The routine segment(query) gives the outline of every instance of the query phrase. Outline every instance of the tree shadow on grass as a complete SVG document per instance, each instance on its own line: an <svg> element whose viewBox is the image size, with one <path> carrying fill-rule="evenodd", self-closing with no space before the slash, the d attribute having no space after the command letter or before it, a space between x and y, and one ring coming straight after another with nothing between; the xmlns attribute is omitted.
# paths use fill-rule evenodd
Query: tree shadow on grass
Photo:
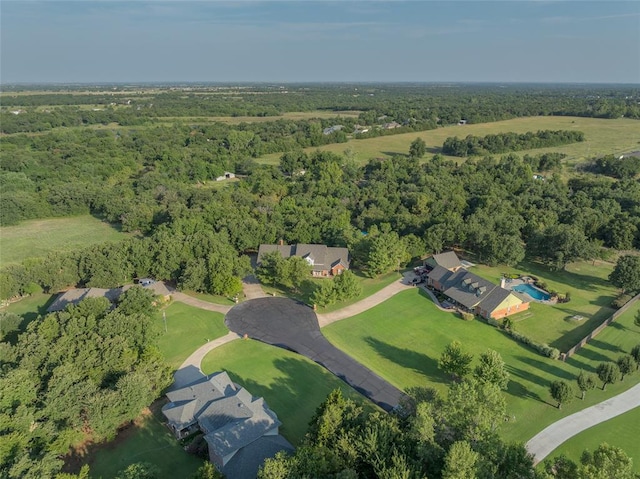
<svg viewBox="0 0 640 479"><path fill-rule="evenodd" d="M376 352L386 359L402 367L418 373L428 378L431 382L440 383L448 383L447 377L438 368L437 361L424 354L411 350L399 348L369 336L364 339Z"/></svg>
<svg viewBox="0 0 640 479"><path fill-rule="evenodd" d="M591 339L588 344L596 348L617 353L624 353L624 352L621 348L616 345L611 344L595 339Z"/></svg>
<svg viewBox="0 0 640 479"><path fill-rule="evenodd" d="M595 373L596 369L591 365L587 363L580 361L577 360L576 355L573 355L566 360L565 363L570 365L580 370L591 373Z"/></svg>
<svg viewBox="0 0 640 479"><path fill-rule="evenodd" d="M274 360L274 366L281 374L269 381L258 381L245 377L237 371L231 370L227 371L232 380L244 387L255 397L263 397L270 408L274 410L283 424L281 432L292 444L296 445L303 437L307 427L317 408L326 398L331 391L331 387L326 387L327 383L324 379L318 380L322 373L318 370L319 366L305 360L288 357ZM348 386L343 382L342 391L349 391ZM348 392L346 396L352 396Z"/></svg>
<svg viewBox="0 0 640 479"><path fill-rule="evenodd" d="M575 376L570 372L556 366L551 361L547 362L543 362L536 359L530 357L516 356L516 359L518 359L524 363L531 366L536 369L545 372L554 376L559 379L570 381L574 380ZM546 384L549 380L544 380Z"/></svg>
<svg viewBox="0 0 640 479"><path fill-rule="evenodd" d="M535 384L540 384L546 386L549 384L547 380L528 371L508 365L507 364L507 369L512 377L509 382L508 386L507 393L519 398L532 399L546 404L550 404L539 396L537 393L533 392L522 383L512 378L515 376Z"/></svg>
<svg viewBox="0 0 640 479"><path fill-rule="evenodd" d="M594 362L607 362L611 361L611 358L600 353L592 349L587 345L584 347L579 349L574 356L578 356Z"/></svg>

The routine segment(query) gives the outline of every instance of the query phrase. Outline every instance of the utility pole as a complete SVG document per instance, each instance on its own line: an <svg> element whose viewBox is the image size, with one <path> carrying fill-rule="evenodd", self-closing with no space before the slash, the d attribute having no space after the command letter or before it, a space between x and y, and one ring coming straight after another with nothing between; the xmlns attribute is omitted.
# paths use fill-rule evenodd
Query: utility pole
<svg viewBox="0 0 640 479"><path fill-rule="evenodd" d="M163 319L165 331L165 333L167 333L167 329L166 316L166 312L167 311L163 310Z"/></svg>

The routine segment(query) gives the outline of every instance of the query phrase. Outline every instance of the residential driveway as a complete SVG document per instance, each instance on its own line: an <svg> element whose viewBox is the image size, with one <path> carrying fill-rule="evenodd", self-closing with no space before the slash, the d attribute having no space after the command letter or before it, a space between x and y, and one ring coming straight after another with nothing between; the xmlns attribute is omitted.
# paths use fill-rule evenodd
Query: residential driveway
<svg viewBox="0 0 640 479"><path fill-rule="evenodd" d="M573 436L593 426L640 406L640 383L626 391L614 397L566 417L550 425L526 443L526 447L529 452L534 455L536 465L560 445Z"/></svg>
<svg viewBox="0 0 640 479"><path fill-rule="evenodd" d="M248 335L248 337L293 351L305 356L324 367L385 410L390 411L397 405L404 393L331 344L321 333L316 315L311 308L303 304L287 298L269 297L248 300L232 308L226 316L225 323L230 330L240 336Z"/></svg>
<svg viewBox="0 0 640 479"><path fill-rule="evenodd" d="M403 278L389 285L370 296L356 303L336 311L324 314L317 314L319 326L323 327L336 321L342 320L363 312L387 300L396 294L404 290L416 287L409 283L414 276L414 273L406 273Z"/></svg>
<svg viewBox="0 0 640 479"><path fill-rule="evenodd" d="M181 302L200 309L217 312L225 314L230 310L232 306L225 305L221 305L204 301L174 290L171 295L174 301Z"/></svg>
<svg viewBox="0 0 640 479"><path fill-rule="evenodd" d="M261 285L258 279L254 275L250 275L242 279L243 289L244 295L247 300L267 297L267 294L263 290Z"/></svg>

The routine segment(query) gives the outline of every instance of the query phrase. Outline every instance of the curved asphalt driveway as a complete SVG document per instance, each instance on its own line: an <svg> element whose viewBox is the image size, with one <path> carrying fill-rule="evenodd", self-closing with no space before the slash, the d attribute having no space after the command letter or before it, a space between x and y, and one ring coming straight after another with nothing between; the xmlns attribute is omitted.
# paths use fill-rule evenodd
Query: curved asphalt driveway
<svg viewBox="0 0 640 479"><path fill-rule="evenodd" d="M607 400L566 417L550 425L526 443L526 449L535 456L534 463L538 463L564 442L573 436L593 426L640 406L640 383L624 392Z"/></svg>
<svg viewBox="0 0 640 479"><path fill-rule="evenodd" d="M386 411L392 410L404 395L401 391L331 344L320 331L317 317L313 310L303 304L287 298L259 298L246 301L232 308L226 316L225 323L231 331L241 336L247 335L252 338L299 353L321 365Z"/></svg>

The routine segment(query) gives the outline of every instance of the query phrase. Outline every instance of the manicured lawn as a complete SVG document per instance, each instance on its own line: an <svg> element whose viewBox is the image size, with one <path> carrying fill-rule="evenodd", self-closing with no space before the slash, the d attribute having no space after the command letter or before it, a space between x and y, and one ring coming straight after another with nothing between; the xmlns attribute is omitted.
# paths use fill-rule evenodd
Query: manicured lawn
<svg viewBox="0 0 640 479"><path fill-rule="evenodd" d="M640 406L630 411L591 428L575 436L564 443L550 454L549 458L564 454L575 462L579 462L582 452L587 449L593 452L600 444L605 442L611 445L623 449L627 455L633 459L634 470L640 473L640 441L638 441L638 434L640 430Z"/></svg>
<svg viewBox="0 0 640 479"><path fill-rule="evenodd" d="M364 398L336 377L320 366L298 354L253 340L238 340L211 351L202 361L202 371L208 374L221 370L226 370L234 381L245 387L255 396L264 397L270 408L274 410L283 424L280 431L294 446L301 440L316 409L331 391L339 387L346 394L365 402Z"/></svg>
<svg viewBox="0 0 640 479"><path fill-rule="evenodd" d="M90 215L73 217L26 221L14 226L6 226L0 227L0 267L14 263L18 263L28 257L42 257L52 251L71 251L75 249L93 244L111 241L120 241L128 236L117 229L112 225Z"/></svg>
<svg viewBox="0 0 640 479"><path fill-rule="evenodd" d="M223 336L229 332L224 324L224 316L218 313L195 308L176 301L165 309L167 327L165 333L162 315L158 313L158 321L162 329L163 333L158 342L159 347L169 365L176 368L193 352L209 340Z"/></svg>
<svg viewBox="0 0 640 479"><path fill-rule="evenodd" d="M615 311L610 305L618 291L606 280L613 268L613 264L600 262L582 262L569 264L565 271L551 271L545 266L537 263L525 262L516 267L478 265L469 270L495 283L499 283L502 273L514 273L536 276L545 282L550 290L554 290L564 296L569 291L571 299L568 303L549 305L532 302L529 310L509 317L515 322L517 331L530 337L541 343L546 343L564 352L572 347ZM571 318L577 315L584 317L579 321Z"/></svg>
<svg viewBox="0 0 640 479"><path fill-rule="evenodd" d="M372 158L388 158L396 154L404 155L408 153L410 143L418 137L422 138L427 144L427 153L424 159L429 159L433 154L438 153L447 137L456 136L463 138L470 134L478 136L507 132L522 133L546 129L557 130L576 130L584 132L586 141L567 145L516 152L521 156L525 154L536 154L555 151L567 154L567 162L572 164L578 161L611 153L616 154L636 150L638 146L637 140L640 136L640 124L637 120L625 119L610 120L590 118L541 116L521 118L489 123L459 126L450 126L432 130L358 140L353 138L346 143L334 144L305 149L308 153L318 149L342 154L347 148L353 151L357 162L363 164ZM275 153L261 157L258 161L277 165L283 153ZM463 159L455 157L446 157L455 161L463 161Z"/></svg>
<svg viewBox="0 0 640 479"><path fill-rule="evenodd" d="M632 308L588 345L565 363L549 359L514 341L499 330L480 321L464 322L452 314L438 310L419 288L402 292L385 302L359 315L332 324L322 329L325 336L334 344L402 390L412 386L432 386L444 393L450 380L437 368L437 360L447 344L454 340L460 341L467 350L477 356L488 348L498 351L506 362L511 378L506 396L509 415L516 418L502 427L502 435L509 440L526 441L549 424L564 416L612 396L626 389L640 380L640 373L629 376L624 382L609 386L605 392L598 390L590 392L584 401L575 401L564 406L560 411L555 408L548 391L549 383L561 378L573 383L581 368L592 373L600 361L614 360L640 342L640 328L633 325L633 318L640 305Z"/></svg>
<svg viewBox="0 0 640 479"><path fill-rule="evenodd" d="M187 454L182 448L177 440L155 415L148 415L139 419L139 424L120 435L115 440L100 448L89 457L90 469L92 478L112 479L120 471L132 463L143 462L151 463L161 469L157 479L174 479L179 470L178 477L190 478L203 463L203 461L192 455Z"/></svg>

